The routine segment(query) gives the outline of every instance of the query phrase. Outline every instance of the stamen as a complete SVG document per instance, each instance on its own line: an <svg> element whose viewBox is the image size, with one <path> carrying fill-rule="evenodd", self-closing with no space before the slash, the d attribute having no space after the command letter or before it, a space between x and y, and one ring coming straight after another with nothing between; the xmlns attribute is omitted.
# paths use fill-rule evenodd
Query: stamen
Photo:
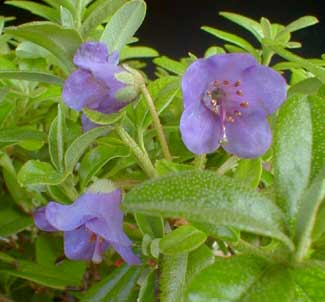
<svg viewBox="0 0 325 302"><path fill-rule="evenodd" d="M238 96L243 96L243 94L242 90L237 90L236 93Z"/></svg>
<svg viewBox="0 0 325 302"><path fill-rule="evenodd" d="M97 237L98 236L94 233L92 233L89 238L89 241L92 242L96 241Z"/></svg>
<svg viewBox="0 0 325 302"><path fill-rule="evenodd" d="M235 110L237 111L234 111L235 116L242 116L242 112Z"/></svg>
<svg viewBox="0 0 325 302"><path fill-rule="evenodd" d="M210 98L212 94L211 91L207 91L207 94Z"/></svg>
<svg viewBox="0 0 325 302"><path fill-rule="evenodd" d="M250 105L249 104L246 100L245 102L241 102L240 105L240 107L245 108L246 108Z"/></svg>
<svg viewBox="0 0 325 302"><path fill-rule="evenodd" d="M214 99L212 99L211 102L212 105L215 106L218 104L218 101Z"/></svg>
<svg viewBox="0 0 325 302"><path fill-rule="evenodd" d="M220 83L218 80L215 80L213 84L216 88Z"/></svg>
<svg viewBox="0 0 325 302"><path fill-rule="evenodd" d="M240 82L239 80L235 82L234 85L235 87L239 87L241 84L241 80Z"/></svg>
<svg viewBox="0 0 325 302"><path fill-rule="evenodd" d="M219 141L220 144L226 144L228 143L228 139L226 135L226 129L224 124L222 127L222 137Z"/></svg>
<svg viewBox="0 0 325 302"><path fill-rule="evenodd" d="M232 116L228 115L226 118L227 121L231 123L234 123L235 121L235 120Z"/></svg>
<svg viewBox="0 0 325 302"><path fill-rule="evenodd" d="M229 85L231 83L227 80L226 80L224 81L223 82L224 85Z"/></svg>

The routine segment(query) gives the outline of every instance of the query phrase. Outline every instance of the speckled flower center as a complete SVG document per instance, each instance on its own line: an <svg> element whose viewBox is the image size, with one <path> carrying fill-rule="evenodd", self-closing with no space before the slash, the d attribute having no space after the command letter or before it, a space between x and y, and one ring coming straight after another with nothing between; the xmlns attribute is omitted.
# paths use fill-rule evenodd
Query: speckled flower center
<svg viewBox="0 0 325 302"><path fill-rule="evenodd" d="M203 96L202 101L205 106L220 118L221 125L222 129L222 137L220 143L227 143L226 130L225 132L227 123L233 123L242 116L243 112L250 104L244 99L244 93L241 88L241 83L239 80L232 83L227 80L219 81L221 80L215 80L209 84Z"/></svg>

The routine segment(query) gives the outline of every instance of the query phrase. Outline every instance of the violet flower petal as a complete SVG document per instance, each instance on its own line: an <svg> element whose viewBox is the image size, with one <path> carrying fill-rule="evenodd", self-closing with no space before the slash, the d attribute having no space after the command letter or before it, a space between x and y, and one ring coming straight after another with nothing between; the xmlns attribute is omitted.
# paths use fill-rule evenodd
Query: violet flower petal
<svg viewBox="0 0 325 302"><path fill-rule="evenodd" d="M214 152L219 146L219 141L221 138L221 126L219 118L201 104L189 107L183 112L180 123L180 129L183 141L187 147L190 151L196 154L201 154Z"/></svg>
<svg viewBox="0 0 325 302"><path fill-rule="evenodd" d="M47 219L45 214L46 210L46 207L41 207L34 212L33 216L35 225L41 230L50 232L57 231L57 229L51 225Z"/></svg>
<svg viewBox="0 0 325 302"><path fill-rule="evenodd" d="M243 158L253 158L258 157L262 155L267 151L270 146L272 140L272 136L270 127L267 120L264 116L258 115L253 115L249 116L243 116L237 119L235 123L226 123L226 135L228 140L228 144L223 144L223 148L228 152L236 155Z"/></svg>
<svg viewBox="0 0 325 302"><path fill-rule="evenodd" d="M243 90L245 94L244 97L250 104L248 109L251 112L261 113L260 114L264 113L265 116L273 114L278 108L286 99L286 83L283 77L279 73L268 67L259 65L253 67L246 70L243 74Z"/></svg>
<svg viewBox="0 0 325 302"><path fill-rule="evenodd" d="M112 219L116 216L121 215L123 220L123 215L119 208L121 197L121 191L118 189L108 193L92 193L88 192L79 197L72 205L63 205L55 202L51 202L47 205L46 212L46 217L51 224L58 229L64 231L70 231L95 218L99 218L103 217L108 220Z"/></svg>
<svg viewBox="0 0 325 302"><path fill-rule="evenodd" d="M80 68L85 69L91 71L95 64L96 65L106 63L108 62L108 55L109 57L108 50L105 43L98 42L86 42L81 45L77 51L74 57L74 64Z"/></svg>
<svg viewBox="0 0 325 302"><path fill-rule="evenodd" d="M62 97L66 105L74 110L81 111L84 106L91 109L95 109L102 103L104 99L108 98L109 90L108 88L94 78L90 72L83 70L78 70L73 72L65 82L63 88Z"/></svg>
<svg viewBox="0 0 325 302"><path fill-rule="evenodd" d="M141 264L141 263L140 259L136 256L132 250L131 246L126 247L124 246L119 245L115 243L111 243L113 247L116 251L123 259L128 265L137 265Z"/></svg>
<svg viewBox="0 0 325 302"><path fill-rule="evenodd" d="M118 217L103 218L99 218L91 220L86 223L86 227L92 232L97 234L106 239L109 243L113 243L118 244L124 246L130 246L132 243L123 230L123 215L122 218Z"/></svg>
<svg viewBox="0 0 325 302"><path fill-rule="evenodd" d="M95 248L95 240L92 240L90 231L89 233L84 226L82 226L72 231L64 232L64 252L67 258L74 260L91 260L93 256Z"/></svg>
<svg viewBox="0 0 325 302"><path fill-rule="evenodd" d="M200 101L204 92L208 85L208 83L214 80L214 74L213 70L214 66L213 66L205 59L199 59L191 64L183 76L182 81L182 88L184 100L184 107L185 109L195 104L198 104Z"/></svg>

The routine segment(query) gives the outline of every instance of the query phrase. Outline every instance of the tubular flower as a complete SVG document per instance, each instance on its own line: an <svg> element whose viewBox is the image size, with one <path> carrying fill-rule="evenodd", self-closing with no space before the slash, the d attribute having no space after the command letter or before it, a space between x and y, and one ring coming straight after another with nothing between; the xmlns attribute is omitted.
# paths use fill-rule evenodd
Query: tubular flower
<svg viewBox="0 0 325 302"><path fill-rule="evenodd" d="M64 205L54 202L49 202L47 206L38 209L34 214L34 219L36 226L42 230L51 232L56 231L64 231L64 251L67 258L74 260L91 260L96 263L101 262L103 252L111 245L129 265L140 264L138 257L133 254L131 247L132 243L123 230L123 214L120 209L121 195L121 191L117 189L108 193L101 193L87 192L84 194L71 205Z"/></svg>
<svg viewBox="0 0 325 302"><path fill-rule="evenodd" d="M105 114L113 113L118 111L129 103L129 101L118 100L116 93L127 86L115 78L115 75L126 70L118 65L119 59L119 52L114 52L109 55L107 47L104 43L96 42L86 42L81 45L74 57L74 64L79 68L71 74L64 84L62 96L63 100L67 106L75 110L80 111L84 108L95 110ZM84 130L87 130L96 126L84 116L82 119Z"/></svg>
<svg viewBox="0 0 325 302"><path fill-rule="evenodd" d="M248 54L234 53L217 55L204 59L200 59L189 66L182 79L182 86L184 101L184 111L181 118L180 127L183 141L189 150L196 154L213 153L220 145L228 152L244 158L253 158L264 154L268 149L272 140L271 130L266 117L275 112L286 98L286 83L283 77L271 68L258 64L254 57Z"/></svg>

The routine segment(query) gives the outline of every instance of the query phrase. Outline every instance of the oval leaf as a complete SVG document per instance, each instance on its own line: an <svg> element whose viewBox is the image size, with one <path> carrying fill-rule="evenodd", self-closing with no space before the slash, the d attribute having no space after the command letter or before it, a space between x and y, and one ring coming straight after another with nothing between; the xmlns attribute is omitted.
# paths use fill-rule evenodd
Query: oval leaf
<svg viewBox="0 0 325 302"><path fill-rule="evenodd" d="M245 231L276 238L284 242L291 248L293 248L292 243L284 233L284 218L282 213L272 201L255 192L245 188L231 179L226 177L219 177L214 173L206 171L191 171L169 176L156 180L145 182L131 190L126 196L123 204L125 211L138 212L155 216L160 215L167 217L183 217L195 222L207 223L218 226L222 225L229 226Z"/></svg>

